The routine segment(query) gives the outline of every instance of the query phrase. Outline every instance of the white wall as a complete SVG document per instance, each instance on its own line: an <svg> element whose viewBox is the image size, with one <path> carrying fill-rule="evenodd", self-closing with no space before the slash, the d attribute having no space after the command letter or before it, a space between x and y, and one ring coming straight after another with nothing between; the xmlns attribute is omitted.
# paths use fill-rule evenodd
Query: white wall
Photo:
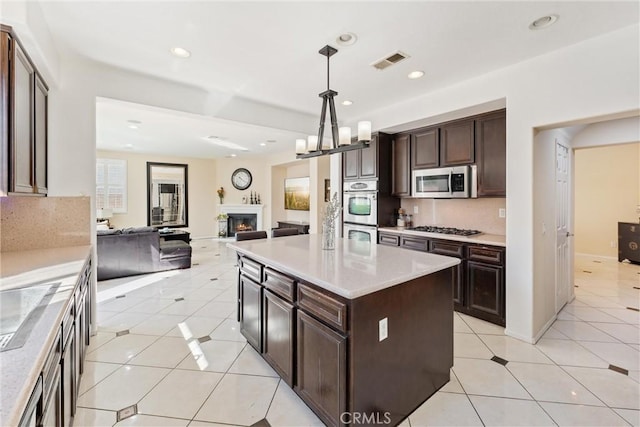
<svg viewBox="0 0 640 427"><path fill-rule="evenodd" d="M507 251L507 334L531 341L538 331L534 321L534 271L543 267L534 264L533 183L533 128L633 111L636 115L640 105L640 37L639 26L635 25L476 78L366 114L378 130L468 107L507 98ZM50 92L50 190L52 195L94 195L95 159L95 97L101 96L196 113L216 114L212 105L216 105L204 91L91 63L68 60L62 63L60 85ZM293 121L302 132L315 128L312 118L305 117L309 126ZM332 161L332 185L337 179L338 161ZM221 113L233 115L228 108Z"/></svg>

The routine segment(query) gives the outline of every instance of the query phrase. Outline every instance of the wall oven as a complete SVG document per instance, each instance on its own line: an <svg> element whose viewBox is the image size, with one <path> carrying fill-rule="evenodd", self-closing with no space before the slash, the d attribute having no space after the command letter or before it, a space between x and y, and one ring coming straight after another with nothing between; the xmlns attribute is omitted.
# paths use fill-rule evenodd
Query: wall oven
<svg viewBox="0 0 640 427"><path fill-rule="evenodd" d="M344 239L352 239L360 241L367 242L374 244L378 243L377 242L377 226L370 226L353 224L347 223L343 223L343 235Z"/></svg>
<svg viewBox="0 0 640 427"><path fill-rule="evenodd" d="M378 196L377 185L377 181L359 181L357 182L350 182L344 183L343 190L343 221L346 223L353 223L363 225L378 226L378 204L377 200Z"/></svg>
<svg viewBox="0 0 640 427"><path fill-rule="evenodd" d="M412 173L412 196L424 198L477 198L477 172L476 165L461 166L433 169L414 170Z"/></svg>

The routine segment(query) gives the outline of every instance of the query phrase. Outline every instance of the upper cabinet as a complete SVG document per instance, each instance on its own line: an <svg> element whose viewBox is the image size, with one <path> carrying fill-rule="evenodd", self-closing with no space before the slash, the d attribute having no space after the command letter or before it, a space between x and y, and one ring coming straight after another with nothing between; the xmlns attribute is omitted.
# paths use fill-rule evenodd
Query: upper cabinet
<svg viewBox="0 0 640 427"><path fill-rule="evenodd" d="M0 184L0 195L11 193L27 193L45 195L47 191L47 105L48 87L37 71L32 62L9 27L1 26L2 65L0 69L0 95L2 107L2 133L0 137L2 142L2 174Z"/></svg>
<svg viewBox="0 0 640 427"><path fill-rule="evenodd" d="M411 134L411 169L419 169L439 167L440 132L438 127L419 129Z"/></svg>
<svg viewBox="0 0 640 427"><path fill-rule="evenodd" d="M478 197L506 197L506 110L492 112L410 131L394 135L392 154L393 160L392 185L392 195L399 197L407 197L411 195L411 170L477 164L478 192Z"/></svg>
<svg viewBox="0 0 640 427"><path fill-rule="evenodd" d="M392 142L392 187L391 191L392 195L400 197L411 195L410 178L410 148L411 134L401 134L395 136Z"/></svg>
<svg viewBox="0 0 640 427"><path fill-rule="evenodd" d="M474 163L474 119L466 120L457 121L441 126L440 131L441 138L440 147L440 167L449 166L464 165Z"/></svg>
<svg viewBox="0 0 640 427"><path fill-rule="evenodd" d="M347 151L342 153L343 167L343 178L345 181L362 180L379 180L378 188L380 192L390 192L391 166L391 139L390 135L382 133L374 133L368 147L359 150Z"/></svg>
<svg viewBox="0 0 640 427"><path fill-rule="evenodd" d="M478 196L497 196L504 197L506 194L506 114L505 109L478 117L475 121L476 159L478 174Z"/></svg>

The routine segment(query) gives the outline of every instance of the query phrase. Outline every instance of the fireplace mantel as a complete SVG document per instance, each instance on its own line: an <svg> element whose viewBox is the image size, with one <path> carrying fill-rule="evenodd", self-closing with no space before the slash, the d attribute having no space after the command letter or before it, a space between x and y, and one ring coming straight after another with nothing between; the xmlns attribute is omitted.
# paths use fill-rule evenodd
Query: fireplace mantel
<svg viewBox="0 0 640 427"><path fill-rule="evenodd" d="M263 214L264 204L224 204L219 206L219 212L227 214L257 214L257 230L263 230Z"/></svg>

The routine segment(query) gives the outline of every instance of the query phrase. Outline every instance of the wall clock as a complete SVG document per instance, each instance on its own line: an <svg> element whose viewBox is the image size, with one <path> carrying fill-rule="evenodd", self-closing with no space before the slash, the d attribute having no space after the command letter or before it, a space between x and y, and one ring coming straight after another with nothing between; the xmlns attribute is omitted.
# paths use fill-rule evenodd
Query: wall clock
<svg viewBox="0 0 640 427"><path fill-rule="evenodd" d="M234 187L239 190L245 190L251 186L252 180L252 176L249 170L242 168L238 168L232 173L231 180Z"/></svg>

